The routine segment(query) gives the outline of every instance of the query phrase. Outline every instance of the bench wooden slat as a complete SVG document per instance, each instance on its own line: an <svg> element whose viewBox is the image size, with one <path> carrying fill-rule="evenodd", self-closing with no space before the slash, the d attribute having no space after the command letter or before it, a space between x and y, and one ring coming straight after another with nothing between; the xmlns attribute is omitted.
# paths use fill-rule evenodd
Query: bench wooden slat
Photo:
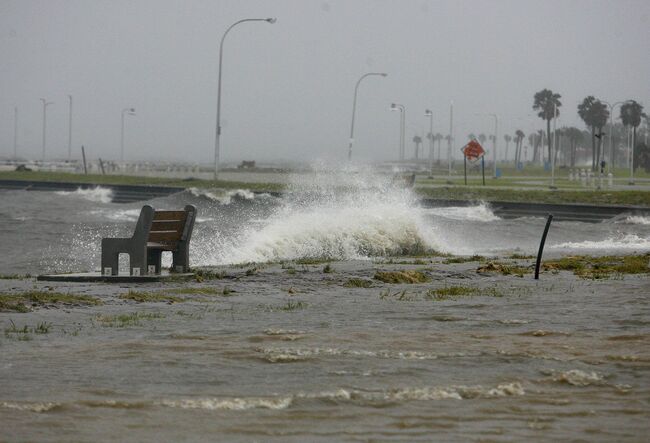
<svg viewBox="0 0 650 443"><path fill-rule="evenodd" d="M176 231L181 232L185 225L184 221L153 221L150 232L165 231Z"/></svg>
<svg viewBox="0 0 650 443"><path fill-rule="evenodd" d="M186 211L155 211L153 221L185 221L186 215Z"/></svg>
<svg viewBox="0 0 650 443"><path fill-rule="evenodd" d="M148 239L149 242L176 242L181 239L182 232L176 231L160 231L156 232L150 232Z"/></svg>

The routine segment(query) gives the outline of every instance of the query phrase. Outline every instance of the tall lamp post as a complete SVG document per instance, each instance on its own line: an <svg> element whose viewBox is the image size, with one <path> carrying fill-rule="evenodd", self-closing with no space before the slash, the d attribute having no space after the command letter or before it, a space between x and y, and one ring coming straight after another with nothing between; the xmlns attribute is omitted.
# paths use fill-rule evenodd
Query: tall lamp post
<svg viewBox="0 0 650 443"><path fill-rule="evenodd" d="M613 139L612 137L614 124L613 123L613 113L616 106L624 104L632 100L627 100L615 102L616 103L611 104L603 100L599 100L608 106L610 110L610 116L609 138L608 136L609 142L609 150L608 167L607 169L609 174L612 170L612 164L614 156Z"/></svg>
<svg viewBox="0 0 650 443"><path fill-rule="evenodd" d="M392 103L390 109L392 111L400 110L400 133L399 154L399 159L400 161L404 160L405 148L405 107L400 104Z"/></svg>
<svg viewBox="0 0 650 443"><path fill-rule="evenodd" d="M451 156L452 152L453 134L453 101L450 101L450 124L448 144L448 176L451 177L452 169L452 161Z"/></svg>
<svg viewBox="0 0 650 443"><path fill-rule="evenodd" d="M18 108L16 105L14 108L14 139L13 143L14 153L14 159L17 159L17 142L18 122Z"/></svg>
<svg viewBox="0 0 650 443"><path fill-rule="evenodd" d="M357 97L359 85L363 79L369 76L380 76L385 77L388 75L385 73L379 73L371 72L363 75L359 78L355 86L353 104L351 123L350 137L349 142L348 161L351 161L352 155L352 147L354 139L354 129Z"/></svg>
<svg viewBox="0 0 650 443"><path fill-rule="evenodd" d="M497 151L498 129L498 116L492 112L487 114L475 114L478 115L489 116L494 118L494 129L493 150L494 175L493 178L497 178Z"/></svg>
<svg viewBox="0 0 650 443"><path fill-rule="evenodd" d="M71 158L72 135L72 115L73 99L71 95L68 95L69 101L69 115L68 136L68 160L72 159Z"/></svg>
<svg viewBox="0 0 650 443"><path fill-rule="evenodd" d="M125 115L135 115L135 108L124 108L121 113L121 142L120 161L123 165L124 161L124 119Z"/></svg>
<svg viewBox="0 0 650 443"><path fill-rule="evenodd" d="M424 115L428 117L429 117L430 123L430 128L429 135L428 137L430 142L429 159L429 170L432 175L433 167L433 160L434 142L433 137L434 139L433 130L433 114L431 110L427 109L426 109Z"/></svg>
<svg viewBox="0 0 650 443"><path fill-rule="evenodd" d="M220 144L221 127L220 125L221 103L222 64L223 56L223 46L225 38L232 28L239 24L246 22L267 22L271 24L275 23L277 19L275 18L246 18L238 21L229 26L222 36L220 43L219 57L218 80L217 103L216 131L215 142L214 174L213 177L215 181L217 181L219 164Z"/></svg>
<svg viewBox="0 0 650 443"><path fill-rule="evenodd" d="M47 106L51 105L54 103L52 102L47 102L47 100L43 98L39 99L42 101L43 107L43 114L42 135L42 159L44 162L45 158L46 138L46 114Z"/></svg>

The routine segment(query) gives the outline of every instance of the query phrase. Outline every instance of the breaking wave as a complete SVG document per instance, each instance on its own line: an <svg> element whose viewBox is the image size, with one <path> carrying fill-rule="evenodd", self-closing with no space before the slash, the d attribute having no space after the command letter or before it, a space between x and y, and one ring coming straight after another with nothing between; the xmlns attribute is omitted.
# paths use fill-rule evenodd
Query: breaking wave
<svg viewBox="0 0 650 443"><path fill-rule="evenodd" d="M97 186L98 187L84 189L80 188L74 191L56 191L55 193L56 195L80 197L84 199L92 202L103 203L111 203L113 196L113 191L110 189Z"/></svg>
<svg viewBox="0 0 650 443"><path fill-rule="evenodd" d="M426 212L432 215L454 220L465 221L488 222L500 220L500 218L494 214L490 207L486 203L482 203L476 206L458 207L442 207L430 209Z"/></svg>
<svg viewBox="0 0 650 443"><path fill-rule="evenodd" d="M282 202L267 218L247 221L234 235L213 239L207 254L202 254L205 264L225 264L299 259L305 257L319 257L344 260L363 259L380 256L415 254L430 249L447 250L436 228L427 218L427 211L419 206L411 192L392 183L391 177L378 175L368 171L318 172L308 178L300 177L301 182L294 182Z"/></svg>
<svg viewBox="0 0 650 443"><path fill-rule="evenodd" d="M223 192L215 192L197 188L189 188L188 191L192 196L200 198L205 198L211 201L217 202L223 205L229 205L235 200L253 200L256 198L267 198L271 195L266 193L258 194L246 189L240 189Z"/></svg>
<svg viewBox="0 0 650 443"><path fill-rule="evenodd" d="M642 216L637 215L633 216L627 216L624 220L623 218L622 222L627 224L646 225L650 225L650 216Z"/></svg>
<svg viewBox="0 0 650 443"><path fill-rule="evenodd" d="M629 251L650 250L650 238L645 238L635 234L627 234L617 237L611 237L604 240L596 241L591 240L579 242L566 242L550 246L551 249L563 249L586 250L624 250Z"/></svg>

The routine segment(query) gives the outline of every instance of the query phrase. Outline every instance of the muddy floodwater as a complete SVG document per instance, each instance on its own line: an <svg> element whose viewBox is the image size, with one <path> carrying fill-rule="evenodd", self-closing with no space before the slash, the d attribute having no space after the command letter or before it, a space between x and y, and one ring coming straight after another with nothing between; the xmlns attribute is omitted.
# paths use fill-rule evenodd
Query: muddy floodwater
<svg viewBox="0 0 650 443"><path fill-rule="evenodd" d="M98 269L100 237L129 234L142 206L112 204L108 190L69 193L10 191L0 193L2 230L0 302L39 293L38 300L0 310L0 441L275 441L279 442L360 441L646 441L650 426L650 284L649 273L582 274L547 266L535 281L531 270L544 219L500 220L482 203L466 208L421 208L407 191L388 188L365 177L362 183L342 183L336 177L301 186L302 192L278 198L241 191L220 194L199 190L148 202L158 208L176 208L192 202L199 210L190 260L204 272L200 279L141 284L67 283L42 282L23 275ZM546 260L576 255L646 255L650 249L650 217L625 215L598 224L559 222L550 227ZM68 296L57 301L42 293Z"/></svg>

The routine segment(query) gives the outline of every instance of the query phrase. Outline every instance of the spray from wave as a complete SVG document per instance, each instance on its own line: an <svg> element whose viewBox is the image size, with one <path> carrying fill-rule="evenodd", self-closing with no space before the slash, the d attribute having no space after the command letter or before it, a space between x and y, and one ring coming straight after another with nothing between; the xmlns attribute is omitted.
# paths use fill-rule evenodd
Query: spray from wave
<svg viewBox="0 0 650 443"><path fill-rule="evenodd" d="M290 260L307 257L331 258L341 260L364 259L379 256L417 254L432 249L447 250L440 234L427 218L426 210L418 206L416 199L410 190L393 183L392 177L377 174L370 170L346 169L341 171L320 170L309 176L297 176L290 185L289 191L278 207L266 218L246 221L233 236L217 236L208 240L209 246L198 252L199 262L209 265Z"/></svg>
<svg viewBox="0 0 650 443"><path fill-rule="evenodd" d="M650 225L650 216L642 216L636 215L634 216L629 216L625 218L622 222L627 224L642 225Z"/></svg>
<svg viewBox="0 0 650 443"><path fill-rule="evenodd" d="M113 191L110 189L97 186L98 187L84 189L80 188L74 191L56 191L55 194L57 195L66 196L79 197L92 202L103 203L111 203L113 196Z"/></svg>

